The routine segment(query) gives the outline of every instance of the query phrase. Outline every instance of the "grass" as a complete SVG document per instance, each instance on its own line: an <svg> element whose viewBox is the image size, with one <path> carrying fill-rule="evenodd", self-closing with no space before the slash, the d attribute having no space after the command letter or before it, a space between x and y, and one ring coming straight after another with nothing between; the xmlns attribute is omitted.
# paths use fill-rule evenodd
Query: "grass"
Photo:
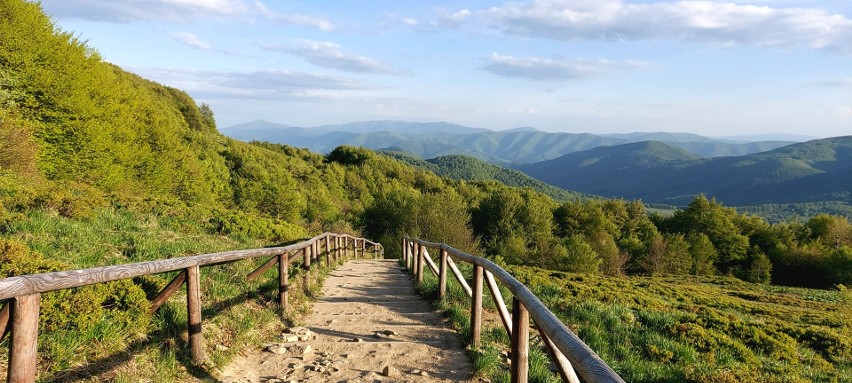
<svg viewBox="0 0 852 383"><path fill-rule="evenodd" d="M320 285L312 284L305 295L301 286L301 272L297 266L291 269L291 310L282 314L277 306L277 270L272 268L254 282L245 282L245 276L266 260L256 259L202 268L201 276L203 332L208 360L203 366L193 365L186 351L186 319L185 292L183 288L149 320L144 328L128 329L105 317L99 318L90 326L39 332L39 381L64 381L169 382L215 380L219 370L242 351L262 343L285 326L299 321L309 310L309 299L318 293ZM98 209L91 218L69 219L45 210L29 211L6 228L1 237L22 242L48 259L60 260L71 268L79 268L159 259L267 245L259 241L208 234L202 225L189 225L180 219L109 208ZM174 272L140 278L134 281L150 298L174 276ZM7 365L8 339L0 343L0 371ZM322 267L314 269L319 281L323 278L327 270Z"/></svg>
<svg viewBox="0 0 852 383"><path fill-rule="evenodd" d="M438 278L426 267L424 271L423 281L416 287L419 294L426 299L433 301L436 307L443 311L467 348L472 361L474 376L495 382L510 382L508 358L510 345L510 340L496 314L496 306L488 288L483 286L483 309L487 311L481 332L481 344L478 349L472 348L470 344L471 333L470 320L470 299L458 281L450 274L447 283L447 292L444 299L438 300ZM551 361L538 337L534 336L531 343L529 381L535 383L555 383L561 380L551 370ZM458 267L467 280L469 285L472 285L472 266L462 262L457 262ZM511 299L508 291L501 287L501 296Z"/></svg>
<svg viewBox="0 0 852 383"><path fill-rule="evenodd" d="M616 278L565 273L525 267L510 267L509 271L529 287L574 331L628 382L852 382L852 323L848 305L842 292L761 285L723 277Z"/></svg>
<svg viewBox="0 0 852 383"><path fill-rule="evenodd" d="M528 267L509 266L508 271L525 284L567 325L628 382L852 382L852 295L844 286L833 291L754 284L727 277L611 277L566 273ZM482 331L482 348L469 350L476 375L497 382L509 382L506 358L509 340L500 323L493 322ZM449 277L447 298L436 303L467 343L470 336L469 319L469 299L454 279ZM530 381L541 382L559 381L550 369L550 362L539 341L534 340L530 360ZM427 299L437 300L437 279L428 269L418 290ZM470 279L471 266L461 264L462 272ZM486 288L485 307L494 307ZM504 290L504 299L512 299Z"/></svg>

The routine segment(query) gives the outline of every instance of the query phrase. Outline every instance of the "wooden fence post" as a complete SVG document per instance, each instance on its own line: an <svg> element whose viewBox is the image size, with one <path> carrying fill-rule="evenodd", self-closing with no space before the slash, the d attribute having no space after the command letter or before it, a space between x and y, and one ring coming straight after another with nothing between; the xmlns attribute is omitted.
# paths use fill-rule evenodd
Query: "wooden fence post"
<svg viewBox="0 0 852 383"><path fill-rule="evenodd" d="M326 258L326 265L331 268L331 256L332 258L331 252L331 248L330 239L328 235L325 238L325 244L326 252L325 250Z"/></svg>
<svg viewBox="0 0 852 383"><path fill-rule="evenodd" d="M419 250L419 245L417 242L413 241L410 244L410 258L411 262L410 273L414 276L416 276L417 259L417 255Z"/></svg>
<svg viewBox="0 0 852 383"><path fill-rule="evenodd" d="M205 358L205 352L202 334L201 300L200 287L200 269L197 264L186 269L187 278L186 282L187 290L188 335L190 352L193 363L199 364L203 362Z"/></svg>
<svg viewBox="0 0 852 383"><path fill-rule="evenodd" d="M413 262L414 250L413 245L414 247L414 243L413 241L409 241L405 251L407 252L406 266L409 271L413 272Z"/></svg>
<svg viewBox="0 0 852 383"><path fill-rule="evenodd" d="M407 245L408 241L404 236L401 240L402 244L401 249L401 259L406 266L407 268Z"/></svg>
<svg viewBox="0 0 852 383"><path fill-rule="evenodd" d="M440 252L439 280L439 299L444 299L446 295L447 281L447 260L448 254L446 250L442 248Z"/></svg>
<svg viewBox="0 0 852 383"><path fill-rule="evenodd" d="M13 298L8 302L11 306L11 341L9 347L9 361L7 377L9 383L30 383L35 381L37 368L37 342L40 302L40 294L32 294Z"/></svg>
<svg viewBox="0 0 852 383"><path fill-rule="evenodd" d="M289 287L289 254L286 253L278 255L278 285L279 289L278 294L278 300L279 308L284 312L288 309L289 293L288 295Z"/></svg>
<svg viewBox="0 0 852 383"><path fill-rule="evenodd" d="M513 310L512 315L513 323L513 327L511 339L511 359L510 374L512 383L528 383L529 361L529 314L527 310L517 298L513 296Z"/></svg>
<svg viewBox="0 0 852 383"><path fill-rule="evenodd" d="M422 244L418 246L419 249L417 253L417 266L416 279L418 284L423 281L424 263L425 262L423 258L425 253L426 247Z"/></svg>
<svg viewBox="0 0 852 383"><path fill-rule="evenodd" d="M320 263L320 258L319 245L318 241L314 241L311 246L312 250L311 249L312 255L312 263Z"/></svg>
<svg viewBox="0 0 852 383"><path fill-rule="evenodd" d="M485 280L490 291L500 317L507 335L511 336L512 332L512 322L510 314L509 314L501 292L492 273L487 270L484 272Z"/></svg>
<svg viewBox="0 0 852 383"><path fill-rule="evenodd" d="M310 275L311 263L311 246L306 246L308 247L303 248L303 268L304 272L303 277L303 290L307 295L309 292Z"/></svg>
<svg viewBox="0 0 852 383"><path fill-rule="evenodd" d="M481 339L482 315L483 279L483 270L482 266L475 264L474 267L473 283L470 320L471 332L471 345L473 349L477 349L480 347Z"/></svg>

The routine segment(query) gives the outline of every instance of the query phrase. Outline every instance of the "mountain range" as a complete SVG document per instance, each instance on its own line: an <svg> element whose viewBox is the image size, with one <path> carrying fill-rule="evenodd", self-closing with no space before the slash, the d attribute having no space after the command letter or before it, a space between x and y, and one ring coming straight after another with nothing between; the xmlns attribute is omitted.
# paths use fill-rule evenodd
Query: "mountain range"
<svg viewBox="0 0 852 383"><path fill-rule="evenodd" d="M730 139L715 139L692 134L663 132L599 135L587 133L549 133L526 127L502 131L494 131L469 127L443 122L422 123L391 121L373 121L305 128L283 125L259 120L222 129L223 134L244 141L258 140L304 147L319 153L326 153L341 145L361 146L369 149L407 152L421 158L432 158L449 155L464 155L501 165L533 163L552 159L568 154L604 146L611 146L651 140L657 140L683 149L702 157L713 157L751 154L789 145L795 141L776 140L747 142Z"/></svg>
<svg viewBox="0 0 852 383"><path fill-rule="evenodd" d="M238 139L278 142L326 153L339 145L353 145L379 150L405 162L447 177L469 180L496 180L510 185L531 187L560 201L590 195L641 200L646 203L681 206L703 193L729 206L736 206L780 221L794 215L810 216L819 211L852 216L852 136L812 140L803 142L777 140L747 141L751 139L778 138L774 136L711 138L688 133L644 132L621 134L549 133L526 127L503 131L491 131L442 122L426 123L376 121L306 128L277 125L261 120L224 129L222 133ZM799 136L782 136L788 139L803 139Z"/></svg>
<svg viewBox="0 0 852 383"><path fill-rule="evenodd" d="M702 193L716 198L727 205L746 206L765 204L811 203L830 201L852 205L852 135L798 143L765 152L740 156L704 158L683 149L658 141L647 141L608 147L600 147L533 164L520 165L515 167L533 177L556 186L581 192L605 196L638 199L648 202L682 205L689 202L695 195Z"/></svg>

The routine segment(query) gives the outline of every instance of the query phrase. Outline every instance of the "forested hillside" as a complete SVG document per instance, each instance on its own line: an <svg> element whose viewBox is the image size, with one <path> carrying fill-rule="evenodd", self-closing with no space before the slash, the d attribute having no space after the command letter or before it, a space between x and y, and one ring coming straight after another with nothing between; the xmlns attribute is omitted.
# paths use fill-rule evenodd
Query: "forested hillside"
<svg viewBox="0 0 852 383"><path fill-rule="evenodd" d="M398 256L400 237L406 235L447 242L467 252L482 254L500 263L618 279L628 275L707 275L735 284L737 279L840 290L835 285L852 283L852 227L845 218L821 214L804 223L771 225L759 218L740 214L702 195L672 217L649 216L640 201L600 200L558 202L534 189L509 187L497 182L452 180L366 149L341 145L325 156L282 144L241 142L219 135L212 110L179 90L148 81L103 61L96 52L69 33L57 29L36 4L18 0L0 0L0 278L21 274L148 260L205 252L282 243L326 231L360 233L383 243L389 256ZM186 309L175 303L150 316L147 301L170 280L169 274L43 295L40 346L40 380L71 380L95 360L129 359L130 367L107 372L103 380L187 380L189 375L213 379L207 374L261 335L277 317L271 294L257 293L261 283L246 284L243 277L254 266L235 263L213 272L201 295L217 304L206 308L205 331L210 337L211 366L182 367L180 336ZM825 377L849 372L851 334L848 324L810 323L817 330L794 338L805 354L785 353L791 362L817 367ZM757 334L745 332L707 338L691 333L694 342L744 342ZM838 311L845 295L838 291L821 291ZM706 381L715 375L697 370L691 381ZM648 163L676 158L683 153L672 150L669 156Z"/></svg>
<svg viewBox="0 0 852 383"><path fill-rule="evenodd" d="M529 187L558 201L575 200L588 197L581 194L556 187L533 178L519 171L502 167L471 157L459 155L450 155L424 160L402 152L382 151L382 153L410 165L433 172L439 176L466 181L496 181L507 186L522 187Z"/></svg>
<svg viewBox="0 0 852 383"><path fill-rule="evenodd" d="M711 195L729 205L748 206L771 204L821 204L838 212L846 212L852 203L852 136L808 141L761 153L744 156L701 159L684 151L661 142L650 142L598 148L568 155L549 161L516 167L521 171L550 184L576 191L612 197L640 198L647 202L683 205L700 193Z"/></svg>

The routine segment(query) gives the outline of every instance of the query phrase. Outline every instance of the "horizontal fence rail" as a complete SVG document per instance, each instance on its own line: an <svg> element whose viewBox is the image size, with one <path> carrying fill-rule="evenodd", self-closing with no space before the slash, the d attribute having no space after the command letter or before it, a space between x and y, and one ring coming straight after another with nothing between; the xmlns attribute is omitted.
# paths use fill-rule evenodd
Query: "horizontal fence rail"
<svg viewBox="0 0 852 383"><path fill-rule="evenodd" d="M307 288L310 278L312 261L318 261L324 254L326 267L341 259L366 257L368 245L374 257L383 257L384 249L381 244L349 235L327 232L306 240L286 246L230 251L94 268L17 276L0 280L0 302L5 302L0 310L0 340L10 335L7 381L11 383L33 383L36 377L37 345L40 297L42 293L131 278L174 271L181 271L151 302L150 313L154 312L185 284L186 286L188 318L187 324L190 355L194 363L203 363L205 358L202 330L200 279L200 267L210 266L267 256L271 258L247 276L247 282L255 279L272 267L278 264L278 302L282 311L288 308L289 270L291 259L300 260L304 271L303 287Z"/></svg>
<svg viewBox="0 0 852 383"><path fill-rule="evenodd" d="M624 382L622 378L577 336L572 332L524 285L498 265L484 258L467 254L444 243L439 243L404 237L402 241L402 261L415 275L416 281L421 282L423 278L424 264L439 278L439 297L443 298L446 294L447 268L451 271L471 300L471 347L479 348L482 319L482 304L483 280L485 280L495 302L503 324L511 340L511 381L521 383L528 382L529 328L531 319L535 324L563 380L573 383L579 383L581 378L586 382ZM474 266L473 286L469 285L454 262L452 257ZM498 280L512 293L512 314L510 315L497 285ZM440 253L440 266L436 266L426 248L438 249Z"/></svg>

